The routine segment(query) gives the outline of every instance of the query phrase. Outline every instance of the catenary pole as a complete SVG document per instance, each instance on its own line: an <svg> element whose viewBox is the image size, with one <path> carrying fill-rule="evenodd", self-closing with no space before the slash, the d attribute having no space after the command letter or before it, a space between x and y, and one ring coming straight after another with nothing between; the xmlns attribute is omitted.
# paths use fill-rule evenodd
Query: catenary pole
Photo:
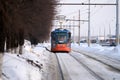
<svg viewBox="0 0 120 80"><path fill-rule="evenodd" d="M90 5L88 5L88 46L90 46ZM88 3L90 4L90 0L89 1Z"/></svg>
<svg viewBox="0 0 120 80"><path fill-rule="evenodd" d="M73 42L75 42L75 25L74 27L75 23L74 21L73 22ZM75 20L75 17L73 15L73 20L74 20Z"/></svg>
<svg viewBox="0 0 120 80"><path fill-rule="evenodd" d="M80 9L79 11L79 19L78 30L78 43L80 46Z"/></svg>
<svg viewBox="0 0 120 80"><path fill-rule="evenodd" d="M116 0L116 45L119 45L119 0Z"/></svg>

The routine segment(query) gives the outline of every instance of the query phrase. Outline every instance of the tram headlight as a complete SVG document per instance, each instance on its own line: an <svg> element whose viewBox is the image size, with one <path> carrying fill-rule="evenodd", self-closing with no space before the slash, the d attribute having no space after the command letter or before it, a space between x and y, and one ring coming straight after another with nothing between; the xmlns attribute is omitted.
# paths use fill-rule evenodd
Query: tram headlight
<svg viewBox="0 0 120 80"><path fill-rule="evenodd" d="M56 47L56 45L57 44L53 43L53 47Z"/></svg>
<svg viewBox="0 0 120 80"><path fill-rule="evenodd" d="M70 44L68 42L67 47L70 47Z"/></svg>

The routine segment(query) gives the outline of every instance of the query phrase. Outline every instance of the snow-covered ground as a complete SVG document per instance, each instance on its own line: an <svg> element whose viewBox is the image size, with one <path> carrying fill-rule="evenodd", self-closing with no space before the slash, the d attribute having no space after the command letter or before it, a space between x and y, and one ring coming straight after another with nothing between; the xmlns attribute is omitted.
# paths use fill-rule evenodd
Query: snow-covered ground
<svg viewBox="0 0 120 80"><path fill-rule="evenodd" d="M51 54L47 51L46 51L45 47L51 46L50 45L50 43L43 43L36 45L38 46L31 47L30 43L26 41L25 45L24 46L23 53L22 55L6 53L5 52L2 69L3 71L3 80L50 80L45 78L48 76L47 72L48 70L47 71L47 66L49 62L49 57L50 59L49 54ZM88 48L87 44L83 44L79 45L75 43L73 45L72 43L72 48L78 50L80 50L93 53L98 54L99 54L111 57L112 58L120 60L119 58L120 56L120 45L115 47L103 47L97 44L91 44L90 48L89 46Z"/></svg>
<svg viewBox="0 0 120 80"><path fill-rule="evenodd" d="M88 43L82 43L79 45L75 43L73 45L72 43L72 48L76 50L81 50L87 52L99 54L110 57L114 59L120 60L120 45L116 46L117 47L106 46L102 46L98 44L91 44L89 48L87 44Z"/></svg>
<svg viewBox="0 0 120 80"><path fill-rule="evenodd" d="M50 53L47 53L45 48L43 47L48 45L48 44L46 45L45 43L41 44L39 44L35 47L32 47L32 49L30 43L26 41L28 43L25 43L23 51L23 54L21 55L17 54L5 53L4 55L3 64L2 68L3 80L46 80L45 78L46 76L44 75L48 74L46 73L47 71L47 67L46 67L49 60L48 60L49 55L48 54ZM43 74L44 76L42 76Z"/></svg>

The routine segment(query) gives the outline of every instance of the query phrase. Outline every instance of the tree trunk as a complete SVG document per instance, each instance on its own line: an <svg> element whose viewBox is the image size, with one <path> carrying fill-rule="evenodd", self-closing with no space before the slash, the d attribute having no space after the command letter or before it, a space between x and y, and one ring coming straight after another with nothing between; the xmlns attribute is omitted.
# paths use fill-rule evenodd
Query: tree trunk
<svg viewBox="0 0 120 80"><path fill-rule="evenodd" d="M23 46L19 46L19 54L22 54L23 50Z"/></svg>
<svg viewBox="0 0 120 80"><path fill-rule="evenodd" d="M3 55L4 54L0 53L0 80L2 80L2 67L3 59Z"/></svg>

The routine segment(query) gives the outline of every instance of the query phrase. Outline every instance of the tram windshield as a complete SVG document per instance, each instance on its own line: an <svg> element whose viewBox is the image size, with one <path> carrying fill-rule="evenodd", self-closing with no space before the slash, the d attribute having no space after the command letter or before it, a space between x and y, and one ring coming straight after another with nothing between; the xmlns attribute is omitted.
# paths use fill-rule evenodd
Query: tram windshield
<svg viewBox="0 0 120 80"><path fill-rule="evenodd" d="M57 36L58 42L61 43L65 43L67 39L66 33L58 33Z"/></svg>
<svg viewBox="0 0 120 80"><path fill-rule="evenodd" d="M64 35L59 35L58 38L59 43L64 43L66 40L66 36Z"/></svg>

